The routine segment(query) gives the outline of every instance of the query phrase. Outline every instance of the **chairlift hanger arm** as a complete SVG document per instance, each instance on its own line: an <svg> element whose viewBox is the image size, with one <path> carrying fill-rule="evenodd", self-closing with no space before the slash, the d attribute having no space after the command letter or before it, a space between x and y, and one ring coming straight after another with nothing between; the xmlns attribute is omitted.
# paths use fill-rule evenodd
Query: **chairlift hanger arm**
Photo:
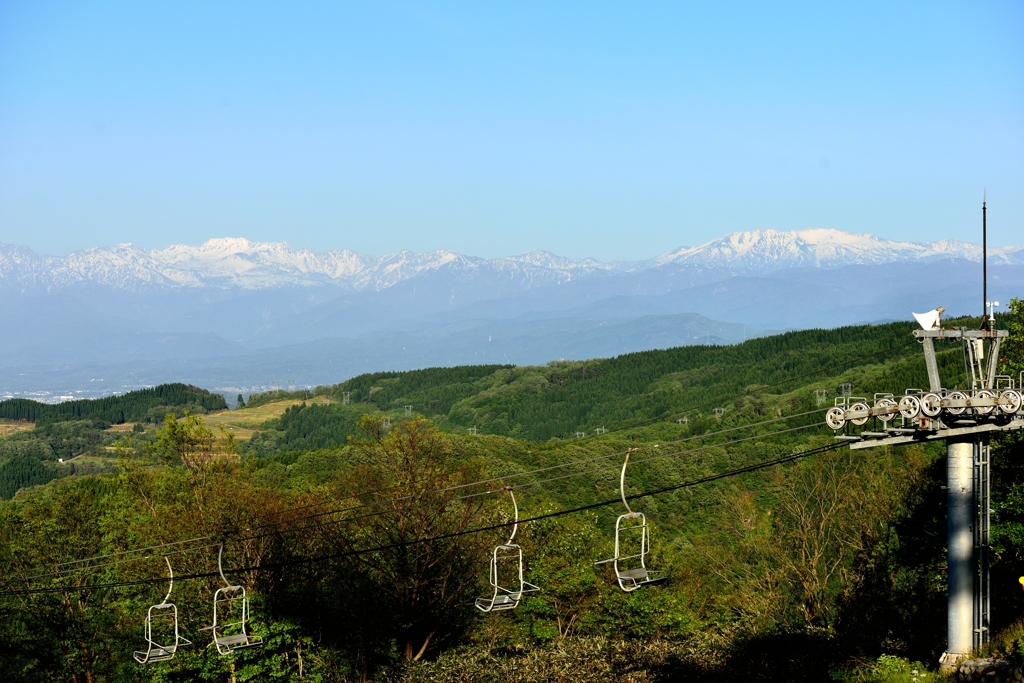
<svg viewBox="0 0 1024 683"><path fill-rule="evenodd" d="M629 515L634 514L628 503L625 491L625 475L629 460L630 455L633 449L631 449L626 452L620 475L620 493L622 501Z"/></svg>
<svg viewBox="0 0 1024 683"><path fill-rule="evenodd" d="M161 604L166 604L171 596L173 590L174 580L174 575L170 560L168 556L164 555L165 560L168 568L169 576L169 585L167 593L163 600Z"/></svg>
<svg viewBox="0 0 1024 683"><path fill-rule="evenodd" d="M514 520L510 537L507 543L508 545L512 544L517 532L518 528L519 515L518 506L513 491L513 487L506 487L512 501L514 510Z"/></svg>

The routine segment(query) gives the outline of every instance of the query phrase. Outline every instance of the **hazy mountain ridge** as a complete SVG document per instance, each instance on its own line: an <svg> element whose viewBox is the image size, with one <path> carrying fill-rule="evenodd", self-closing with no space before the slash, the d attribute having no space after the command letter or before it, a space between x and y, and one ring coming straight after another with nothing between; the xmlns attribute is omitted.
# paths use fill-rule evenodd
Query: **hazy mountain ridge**
<svg viewBox="0 0 1024 683"><path fill-rule="evenodd" d="M683 247L646 261L605 263L592 259L572 259L541 251L491 259L462 255L446 250L418 253L404 250L377 258L345 249L317 252L307 248L296 249L283 242L253 242L243 238L216 238L197 246L177 244L157 249L147 249L130 244L82 249L64 257L41 256L24 247L0 243L0 283L10 286L69 287L83 282L125 289L153 287L224 287L245 289L329 285L357 291L366 289L381 290L423 275L444 270L466 276L492 278L520 288L561 283L595 275L638 272L671 266L738 269L761 273L799 267L838 268L846 266L955 259L981 260L981 246L949 239L924 243L887 240L873 235L849 233L832 229L813 228L795 231L760 230L734 233L695 247ZM1024 265L1024 246L993 248L989 254L991 264Z"/></svg>

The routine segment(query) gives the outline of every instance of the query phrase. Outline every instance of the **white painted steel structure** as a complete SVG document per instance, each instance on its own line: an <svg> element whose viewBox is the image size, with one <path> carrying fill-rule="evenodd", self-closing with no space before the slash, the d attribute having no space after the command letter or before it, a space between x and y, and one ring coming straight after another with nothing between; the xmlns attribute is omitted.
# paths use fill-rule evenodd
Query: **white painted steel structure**
<svg viewBox="0 0 1024 683"><path fill-rule="evenodd" d="M522 549L514 540L518 527L519 516L517 503L512 488L506 488L513 502L514 518L511 535L506 543L495 547L491 557L489 579L493 592L490 597L477 597L474 605L483 612L502 611L516 609L524 594L542 590L537 586L524 581L524 565ZM510 570L512 574L511 581L506 581Z"/></svg>
<svg viewBox="0 0 1024 683"><path fill-rule="evenodd" d="M188 640L180 635L177 608L174 604L169 602L170 597L173 590L174 575L169 558L165 555L169 576L169 587L167 593L161 603L152 606L148 609L144 631L144 638L146 642L146 650L133 652L133 657L139 664L145 664L169 660L173 658L178 648L193 644ZM154 639L153 631L154 622L160 622L168 619L173 629L173 640L162 643Z"/></svg>
<svg viewBox="0 0 1024 683"><path fill-rule="evenodd" d="M620 494L627 513L618 517L616 523L614 553L614 557L594 564L612 563L618 584L623 591L631 592L648 585L656 585L668 581L663 572L650 570L646 565L646 559L650 551L649 530L645 515L639 512L634 512L629 506L625 492L625 476L630 454L634 449L630 449L625 455L620 477Z"/></svg>

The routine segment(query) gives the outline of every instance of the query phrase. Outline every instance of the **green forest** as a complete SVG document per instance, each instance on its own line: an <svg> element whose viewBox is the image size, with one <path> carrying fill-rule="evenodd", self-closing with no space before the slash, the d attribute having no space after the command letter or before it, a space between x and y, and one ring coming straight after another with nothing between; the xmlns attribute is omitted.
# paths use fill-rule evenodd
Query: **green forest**
<svg viewBox="0 0 1024 683"><path fill-rule="evenodd" d="M92 420L115 424L140 421L160 421L169 409L176 407L188 409L192 412L205 412L211 410L225 409L227 405L223 396L200 388L179 383L172 383L99 399L84 399L55 404L46 404L27 399L11 399L0 401L0 419L21 420L39 423L60 422L74 420Z"/></svg>
<svg viewBox="0 0 1024 683"><path fill-rule="evenodd" d="M113 424L162 422L169 412L181 417L187 412L198 414L227 408L223 396L199 388L181 384L167 384L100 399L71 401L59 404L47 404L25 399L0 400L0 420L35 423L32 431L21 431L0 440L0 499L9 499L20 489L47 482L65 476L113 471L113 463L98 457L117 441L118 435L108 430Z"/></svg>
<svg viewBox="0 0 1024 683"><path fill-rule="evenodd" d="M480 366L369 374L307 392L255 394L232 416L237 422L287 400L289 406L242 438L223 426L223 397L179 384L97 401L45 406L24 401L0 403L0 417L26 426L0 440L0 678L6 681L687 681L940 681L935 666L945 644L945 463L941 443L850 451L821 423L842 384L865 397L926 385L923 356L908 323L792 332L721 347L685 347L534 367ZM993 444L993 653L1024 664L1024 595L1018 581L1024 562L1024 438L1002 436ZM615 520L625 513L619 482L626 455L625 490L631 509L645 514L651 541L647 566L668 580L625 593L605 560L613 555ZM514 610L482 612L493 599L489 561L514 531L513 495L519 512L514 542L522 551L525 580L541 589L524 595ZM997 322L1011 331L999 371L1016 376L1024 369L1024 301ZM147 613L153 640L173 642L172 603L184 639L171 660L145 663ZM948 384L967 386L961 346L939 346L940 371ZM515 561L501 566L500 585L515 580ZM222 654L213 640L229 643L259 645ZM977 328L978 319L948 322Z"/></svg>

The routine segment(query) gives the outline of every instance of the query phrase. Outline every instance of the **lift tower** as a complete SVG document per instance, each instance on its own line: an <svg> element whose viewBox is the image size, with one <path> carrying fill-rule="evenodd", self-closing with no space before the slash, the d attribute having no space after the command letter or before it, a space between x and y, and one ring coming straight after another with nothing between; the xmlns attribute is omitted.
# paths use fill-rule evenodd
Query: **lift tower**
<svg viewBox="0 0 1024 683"><path fill-rule="evenodd" d="M981 330L941 327L941 308L926 314L914 314L923 329L912 332L923 345L929 390L907 389L902 395L876 394L871 402L865 397L840 396L826 414L826 423L836 431L836 438L850 441L851 450L945 440L947 445L947 492L948 576L947 649L939 664L949 669L960 659L989 641L990 605L989 592L989 438L995 433L1024 428L1021 388L1024 378L996 375L1001 341L1009 334L989 323ZM969 389L945 389L939 375L934 341L961 342ZM871 429L853 433L848 425Z"/></svg>

